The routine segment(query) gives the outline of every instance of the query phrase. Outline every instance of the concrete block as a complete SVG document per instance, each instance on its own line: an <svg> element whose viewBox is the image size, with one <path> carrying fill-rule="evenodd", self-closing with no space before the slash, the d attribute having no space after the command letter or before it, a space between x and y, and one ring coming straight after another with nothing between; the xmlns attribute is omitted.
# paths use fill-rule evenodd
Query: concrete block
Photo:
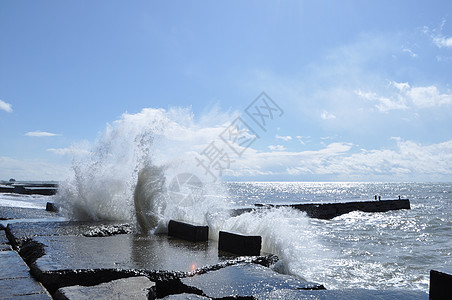
<svg viewBox="0 0 452 300"><path fill-rule="evenodd" d="M450 299L452 292L452 268L445 270L430 270L430 284L429 293L430 299Z"/></svg>
<svg viewBox="0 0 452 300"><path fill-rule="evenodd" d="M219 238L218 249L224 251L239 255L256 256L260 255L262 239L261 236L249 236L223 231L219 231Z"/></svg>
<svg viewBox="0 0 452 300"><path fill-rule="evenodd" d="M207 241L208 237L209 230L208 226L202 226L189 224L177 221L170 220L168 227L168 235L192 242Z"/></svg>
<svg viewBox="0 0 452 300"><path fill-rule="evenodd" d="M260 293L269 292L282 289L324 289L323 285L305 281L299 278L293 276L280 274L266 267L254 264L238 264L202 274L190 277L182 278L181 281L184 285L198 291L202 291L203 295L215 299L241 299L243 298L252 299L253 295Z"/></svg>
<svg viewBox="0 0 452 300"><path fill-rule="evenodd" d="M59 210L58 206L55 203L51 202L47 202L46 205L46 211L54 212L58 212Z"/></svg>
<svg viewBox="0 0 452 300"><path fill-rule="evenodd" d="M138 277L133 277L115 280L94 286L81 286L79 285L61 288L54 294L54 299L62 300L79 299L137 299L135 300L142 299L146 300L149 299L155 299L155 293L153 290L155 283L150 281L147 277L142 276Z"/></svg>

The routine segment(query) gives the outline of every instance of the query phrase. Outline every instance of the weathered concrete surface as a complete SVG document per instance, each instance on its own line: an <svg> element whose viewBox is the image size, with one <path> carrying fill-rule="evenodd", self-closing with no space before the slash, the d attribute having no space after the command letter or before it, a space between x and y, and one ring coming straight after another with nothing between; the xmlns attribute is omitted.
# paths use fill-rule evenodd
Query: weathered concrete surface
<svg viewBox="0 0 452 300"><path fill-rule="evenodd" d="M80 222L72 221L54 222L56 221L48 222L25 222L21 222L8 224L7 229L8 234L13 237L16 243L19 241L38 236L56 236L65 235L88 236L109 236L118 234L131 233L133 228L130 224L125 223L111 222L105 222L101 223L97 222Z"/></svg>
<svg viewBox="0 0 452 300"><path fill-rule="evenodd" d="M0 245L4 245L9 244L9 240L7 239L6 234L4 228L0 227Z"/></svg>
<svg viewBox="0 0 452 300"><path fill-rule="evenodd" d="M168 235L189 241L194 242L203 242L208 240L209 231L209 227L207 226L195 225L177 221L173 220L170 220L168 226Z"/></svg>
<svg viewBox="0 0 452 300"><path fill-rule="evenodd" d="M151 281L146 277L141 276L139 277L134 277L115 280L94 286L81 286L79 285L61 288L54 294L54 299L61 300L78 300L104 299L108 300L115 299L128 299L135 300L144 299L142 300L151 299L155 299L155 290L154 292L155 283Z"/></svg>
<svg viewBox="0 0 452 300"><path fill-rule="evenodd" d="M55 213L49 212L48 212L44 209L23 208L11 207L0 206L0 220L21 219L30 219L51 218L55 218Z"/></svg>
<svg viewBox="0 0 452 300"><path fill-rule="evenodd" d="M261 250L262 236L252 236L223 231L219 231L219 238L218 249L224 251L232 253L239 255L256 256L260 255Z"/></svg>
<svg viewBox="0 0 452 300"><path fill-rule="evenodd" d="M181 279L182 283L187 286L202 291L204 296L213 298L234 297L251 297L256 294L275 291L281 289L325 289L322 285L309 282L303 280L292 276L280 274L275 272L269 268L254 264L238 264L232 266L226 267L219 270Z"/></svg>
<svg viewBox="0 0 452 300"><path fill-rule="evenodd" d="M36 266L42 271L50 271L70 269L100 269L111 268L134 269L151 269L177 271L190 271L202 266L219 263L219 259L216 247L211 243L197 244L193 247L190 243L175 239L169 239L165 236L141 236L130 234L125 234L116 236L102 237L64 236L51 236L33 237L34 241L45 245L45 255L36 260Z"/></svg>
<svg viewBox="0 0 452 300"><path fill-rule="evenodd" d="M17 242L30 238L39 243L45 245L45 255L36 260L36 265L43 271L50 271L70 269L93 269L112 268L135 269L154 269L177 271L190 271L203 266L216 264L223 260L218 256L217 243L213 241L196 243L196 244L163 235L152 235L120 234L111 236L99 237L94 234L90 236L90 233L98 233L109 228L113 231L121 229L124 224L113 224L107 225L96 223L71 222L27 222L8 224L7 230L9 235Z"/></svg>
<svg viewBox="0 0 452 300"><path fill-rule="evenodd" d="M23 298L38 299L51 299L50 295L47 292L42 286L42 285L31 278L28 267L26 265L20 257L15 251L0 251L0 292L1 290L0 299L19 299Z"/></svg>
<svg viewBox="0 0 452 300"><path fill-rule="evenodd" d="M161 299L168 300L203 300L212 299L202 296L193 294L181 293L183 294L170 295L163 298Z"/></svg>
<svg viewBox="0 0 452 300"><path fill-rule="evenodd" d="M6 236L6 234L4 229L1 225L0 227L0 251L11 251L12 249Z"/></svg>
<svg viewBox="0 0 452 300"><path fill-rule="evenodd" d="M375 290L355 289L333 290L310 290L312 291L304 290L283 289L270 292L262 293L253 296L257 300L277 299L292 300L305 299L314 300L312 299L321 300L329 300L333 299L338 300L360 300L364 299L387 300L401 299L420 300L428 299L428 295L424 292L418 291L392 290Z"/></svg>
<svg viewBox="0 0 452 300"><path fill-rule="evenodd" d="M345 202L339 203L317 203L319 204L311 203L298 204L276 205L268 204L264 205L260 204L255 205L259 207L291 207L298 210L306 212L309 217L323 219L331 219L340 215L354 211L373 212L386 212L391 210L410 209L410 204L409 199L401 199L397 200L366 201Z"/></svg>
<svg viewBox="0 0 452 300"><path fill-rule="evenodd" d="M240 257L233 259L227 256L220 256L218 252L218 244L214 241L193 243L164 235L152 235L122 234L99 237L89 233L103 232L106 227L109 233L113 233L122 228L120 224L112 224L108 225L96 223L68 222L23 222L8 224L7 230L10 240L14 241L24 260L30 265L33 276L43 283L52 294L61 288L76 285L96 285L118 279L140 276L145 276L153 281L170 284L160 284L160 293L165 296L174 293L174 289L181 288L178 292L183 293L193 291L181 283L177 285L181 278L195 274L203 274L242 262L260 264L268 266L276 261L277 257Z"/></svg>
<svg viewBox="0 0 452 300"><path fill-rule="evenodd" d="M430 270L430 283L429 294L431 299L447 299L452 297L452 267L442 269L434 270Z"/></svg>

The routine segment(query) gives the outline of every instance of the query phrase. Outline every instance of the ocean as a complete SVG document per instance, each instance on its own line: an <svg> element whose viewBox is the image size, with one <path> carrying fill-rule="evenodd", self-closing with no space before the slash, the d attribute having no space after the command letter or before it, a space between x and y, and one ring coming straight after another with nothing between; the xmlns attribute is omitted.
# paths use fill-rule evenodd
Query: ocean
<svg viewBox="0 0 452 300"><path fill-rule="evenodd" d="M452 183L366 183L346 182L342 183L326 182L227 182L218 185L207 194L184 205L180 201L172 204L175 195L162 194L162 189L157 197L153 186L151 196L160 211L156 215L159 232L163 232L167 220L172 218L208 224L213 232L223 229L249 234L261 235L263 239L263 252L279 255L280 260L273 268L279 272L303 278L307 280L324 284L327 289L359 288L372 289L399 289L428 291L430 270L452 265ZM61 193L56 196L37 196L0 193L0 206L44 209L46 201L56 201L66 206L63 213L67 219L113 219L134 222L133 191L131 186L129 194L116 195L113 201L103 203L102 193L94 193L92 198L84 197L78 202L71 189L63 184ZM231 217L228 211L234 208L251 206L257 203L280 204L313 202L317 203L372 200L376 194L385 199L409 198L412 209L375 213L353 212L328 220L308 218L305 213L288 208L267 209ZM212 233L210 239L216 239L218 234ZM141 201L149 200L149 193ZM71 201L78 204L67 205Z"/></svg>

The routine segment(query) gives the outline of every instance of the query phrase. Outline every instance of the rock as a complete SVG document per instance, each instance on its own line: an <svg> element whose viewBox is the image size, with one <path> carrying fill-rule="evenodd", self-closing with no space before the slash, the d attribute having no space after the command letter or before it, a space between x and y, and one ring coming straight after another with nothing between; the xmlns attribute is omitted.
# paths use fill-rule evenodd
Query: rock
<svg viewBox="0 0 452 300"><path fill-rule="evenodd" d="M257 256L260 255L262 238L259 236L249 236L223 231L219 231L219 238L218 249L224 251L239 255Z"/></svg>
<svg viewBox="0 0 452 300"><path fill-rule="evenodd" d="M446 299L452 296L452 268L446 268L448 269L434 270L430 270L430 286L429 291L430 299Z"/></svg>
<svg viewBox="0 0 452 300"><path fill-rule="evenodd" d="M305 281L301 279L292 276L280 274L266 267L254 264L248 264L244 263L223 268L219 270L210 272L200 275L180 279L181 282L188 287L202 291L204 296L213 298L234 297L252 297L253 295L283 289L324 289L323 285Z"/></svg>
<svg viewBox="0 0 452 300"><path fill-rule="evenodd" d="M194 242L200 242L208 240L209 230L208 226L193 225L177 221L170 220L168 226L168 235L189 241Z"/></svg>
<svg viewBox="0 0 452 300"><path fill-rule="evenodd" d="M134 277L119 279L93 286L81 286L79 285L61 288L54 294L54 299L62 300L101 299L129 299L133 300L146 299L155 299L155 290L154 292L155 283L151 281L146 277L142 276L138 277Z"/></svg>

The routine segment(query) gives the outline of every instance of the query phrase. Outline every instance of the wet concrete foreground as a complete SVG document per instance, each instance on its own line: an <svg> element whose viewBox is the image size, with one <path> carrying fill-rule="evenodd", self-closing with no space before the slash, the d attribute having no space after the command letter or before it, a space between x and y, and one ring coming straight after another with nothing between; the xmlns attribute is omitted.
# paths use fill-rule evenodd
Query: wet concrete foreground
<svg viewBox="0 0 452 300"><path fill-rule="evenodd" d="M81 299L81 295L91 295L86 298L111 299L111 293L134 299L161 298L172 295L185 293L213 298L236 297L251 297L258 291L268 291L280 288L319 289L323 286L285 275L278 274L268 267L278 259L274 256L235 257L218 251L218 244L214 241L193 243L164 235L141 235L130 233L132 227L128 224L109 224L74 222L21 222L8 224L5 232L8 236L9 242L4 236L3 240L12 244L29 266L33 277L44 285L55 299ZM231 287L219 293L213 293L219 284ZM19 258L15 251L9 251Z"/></svg>
<svg viewBox="0 0 452 300"><path fill-rule="evenodd" d="M49 220L47 213L33 214L27 210L19 213L26 217L37 215L42 217L41 221L16 220L0 230L0 292L8 291L6 299L91 299L267 299L361 299L365 298L384 299L402 298L419 299L427 299L427 294L420 292L352 290L326 291L322 284L305 281L301 278L277 273L270 267L279 260L275 255L252 256L238 256L218 250L218 242L210 240L203 242L191 242L165 235L139 235L131 224L104 222L83 222L63 221L59 219Z"/></svg>
<svg viewBox="0 0 452 300"><path fill-rule="evenodd" d="M42 285L30 276L29 269L17 252L13 251L8 242L4 228L0 228L0 289L1 293L0 298L3 299L51 299L50 295Z"/></svg>

